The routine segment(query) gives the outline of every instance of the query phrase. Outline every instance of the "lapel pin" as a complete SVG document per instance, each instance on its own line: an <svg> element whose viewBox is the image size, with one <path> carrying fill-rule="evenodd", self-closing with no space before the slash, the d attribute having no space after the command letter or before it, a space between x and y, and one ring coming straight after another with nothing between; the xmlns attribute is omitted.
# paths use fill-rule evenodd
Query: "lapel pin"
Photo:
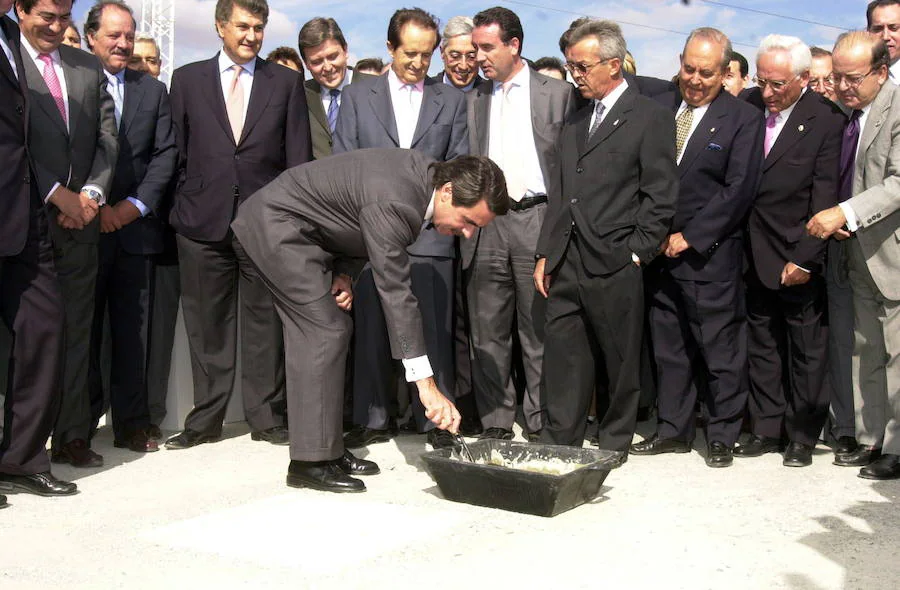
<svg viewBox="0 0 900 590"><path fill-rule="evenodd" d="M613 122L613 126L617 126L619 122L619 120L617 119Z"/></svg>
<svg viewBox="0 0 900 590"><path fill-rule="evenodd" d="M799 132L803 132L805 129L804 124L803 126L802 124L798 126L798 130Z"/></svg>
<svg viewBox="0 0 900 590"><path fill-rule="evenodd" d="M713 127L711 128L710 129L710 133L713 133L717 130L715 129L717 128Z"/></svg>

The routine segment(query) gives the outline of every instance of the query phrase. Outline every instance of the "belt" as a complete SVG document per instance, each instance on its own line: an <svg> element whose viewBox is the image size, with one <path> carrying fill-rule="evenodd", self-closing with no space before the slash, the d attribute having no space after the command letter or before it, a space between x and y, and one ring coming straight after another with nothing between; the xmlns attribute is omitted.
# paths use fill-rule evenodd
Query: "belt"
<svg viewBox="0 0 900 590"><path fill-rule="evenodd" d="M547 195L536 195L529 197L523 197L520 201L516 201L511 198L509 208L513 211L523 211L548 201Z"/></svg>

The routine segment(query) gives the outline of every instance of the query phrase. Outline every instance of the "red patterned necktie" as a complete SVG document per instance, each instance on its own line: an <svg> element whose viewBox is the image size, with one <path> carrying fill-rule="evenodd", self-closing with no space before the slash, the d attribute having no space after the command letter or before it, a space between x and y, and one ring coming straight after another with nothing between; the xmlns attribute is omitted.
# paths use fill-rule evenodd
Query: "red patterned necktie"
<svg viewBox="0 0 900 590"><path fill-rule="evenodd" d="M37 57L44 63L43 74L43 78L53 98L62 117L64 124L68 126L68 119L62 92L62 88L53 64L52 57L48 54L41 54Z"/></svg>

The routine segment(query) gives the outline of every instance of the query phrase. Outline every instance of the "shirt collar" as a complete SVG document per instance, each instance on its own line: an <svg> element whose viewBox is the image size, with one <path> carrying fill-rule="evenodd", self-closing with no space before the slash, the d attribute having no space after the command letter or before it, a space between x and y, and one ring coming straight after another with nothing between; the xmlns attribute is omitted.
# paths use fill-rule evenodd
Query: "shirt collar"
<svg viewBox="0 0 900 590"><path fill-rule="evenodd" d="M408 85L407 83L402 81L395 73L391 67L387 73L389 86L395 91L400 91L403 87ZM412 85L415 90L422 93L424 89L424 79Z"/></svg>
<svg viewBox="0 0 900 590"><path fill-rule="evenodd" d="M37 62L40 52L33 48L30 43L24 35L25 34L20 34L21 45L27 52L33 61ZM61 64L58 48L49 54L54 64L57 65Z"/></svg>
<svg viewBox="0 0 900 590"><path fill-rule="evenodd" d="M237 64L226 54L224 50L219 51L218 64L219 72L224 74L226 72L232 67ZM242 68L252 76L255 72L256 60L255 58L247 63L241 65Z"/></svg>
<svg viewBox="0 0 900 590"><path fill-rule="evenodd" d="M530 90L530 74L531 72L529 67L526 62L519 72L513 76L511 80L513 87L520 87L526 90ZM500 89L503 83L498 81L494 81L494 93L502 92Z"/></svg>
<svg viewBox="0 0 900 590"><path fill-rule="evenodd" d="M429 203L425 212L424 221L428 221L428 222L432 221L434 212L435 201L437 193L437 189L434 189Z"/></svg>
<svg viewBox="0 0 900 590"><path fill-rule="evenodd" d="M620 97L624 94L628 87L627 81L623 79L622 83L602 99L600 101L604 106L607 113L612 109Z"/></svg>
<svg viewBox="0 0 900 590"><path fill-rule="evenodd" d="M124 79L125 75L125 69L122 70L116 74L114 74L104 69L104 73L110 82L117 81L119 85L124 85L125 81Z"/></svg>
<svg viewBox="0 0 900 590"><path fill-rule="evenodd" d="M347 68L343 79L337 88L341 92L350 84L351 70ZM327 88L320 85L320 94L323 99L330 99L330 95L331 89Z"/></svg>
<svg viewBox="0 0 900 590"><path fill-rule="evenodd" d="M801 93L797 100L791 105L785 109L777 113L778 117L775 121L783 122L787 121L793 111L806 92L808 88L804 88ZM771 113L767 112L767 116Z"/></svg>

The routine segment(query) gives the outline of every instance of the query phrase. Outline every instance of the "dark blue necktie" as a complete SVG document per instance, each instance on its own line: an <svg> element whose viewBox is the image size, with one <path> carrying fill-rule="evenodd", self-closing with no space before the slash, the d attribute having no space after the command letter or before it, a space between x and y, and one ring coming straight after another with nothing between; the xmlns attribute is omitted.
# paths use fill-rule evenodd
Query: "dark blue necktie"
<svg viewBox="0 0 900 590"><path fill-rule="evenodd" d="M841 166L840 171L840 179L839 202L843 202L852 197L852 189L853 183L856 153L860 134L860 127L859 120L862 114L862 110L854 110L845 128L842 140L842 145L840 161Z"/></svg>
<svg viewBox="0 0 900 590"><path fill-rule="evenodd" d="M338 97L341 91L337 89L331 89L329 92L331 98L330 101L327 112L327 118L330 129L332 133L334 132L339 109L338 106Z"/></svg>

